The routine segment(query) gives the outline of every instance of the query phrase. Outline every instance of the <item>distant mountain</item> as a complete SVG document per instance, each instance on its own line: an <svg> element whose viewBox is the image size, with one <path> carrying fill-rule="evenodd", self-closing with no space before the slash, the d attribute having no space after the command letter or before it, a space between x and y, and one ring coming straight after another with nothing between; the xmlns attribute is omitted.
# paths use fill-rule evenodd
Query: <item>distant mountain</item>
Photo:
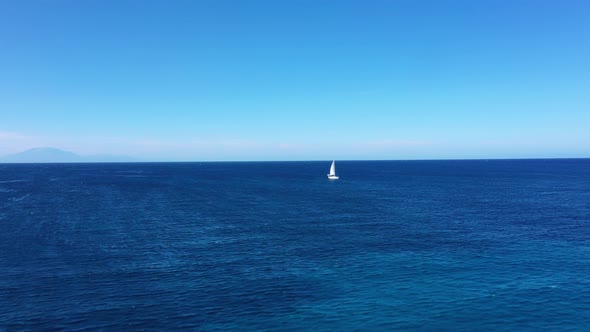
<svg viewBox="0 0 590 332"><path fill-rule="evenodd" d="M125 156L107 155L81 156L72 152L50 147L44 147L42 148L34 148L18 153L2 157L0 157L0 162L5 163L51 163L84 162L124 162L137 161L131 158Z"/></svg>
<svg viewBox="0 0 590 332"><path fill-rule="evenodd" d="M26 151L10 155L0 158L0 162L23 163L29 163L52 162L79 162L84 161L82 157L76 154L71 152L49 147L45 147L41 148L35 148L27 150Z"/></svg>

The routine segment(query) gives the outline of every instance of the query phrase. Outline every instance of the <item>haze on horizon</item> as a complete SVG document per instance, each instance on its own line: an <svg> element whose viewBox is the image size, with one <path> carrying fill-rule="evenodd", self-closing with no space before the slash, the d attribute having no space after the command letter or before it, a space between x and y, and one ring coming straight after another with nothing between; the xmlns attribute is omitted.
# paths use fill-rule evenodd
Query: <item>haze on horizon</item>
<svg viewBox="0 0 590 332"><path fill-rule="evenodd" d="M108 154L124 155L143 160L271 160L521 158L590 157L590 19L590 3L586 1L320 1L7 1L0 4L0 156L48 145L82 155Z"/></svg>

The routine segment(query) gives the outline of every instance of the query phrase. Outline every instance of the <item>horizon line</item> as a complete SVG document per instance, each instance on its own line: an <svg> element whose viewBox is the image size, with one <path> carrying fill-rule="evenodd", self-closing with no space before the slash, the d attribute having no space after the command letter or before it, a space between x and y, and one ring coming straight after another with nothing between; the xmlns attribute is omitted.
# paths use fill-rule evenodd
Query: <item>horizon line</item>
<svg viewBox="0 0 590 332"><path fill-rule="evenodd" d="M434 159L430 158L420 159L324 159L290 160L192 160L148 161L150 160L142 161L57 161L53 162L49 161L33 162L8 162L0 160L0 164L135 164L158 163L257 163L300 162L327 162L331 161L348 162L379 162L390 161L401 162L424 161L499 161L522 160L571 160L590 159L590 157L534 157L512 158L501 158L446 158Z"/></svg>

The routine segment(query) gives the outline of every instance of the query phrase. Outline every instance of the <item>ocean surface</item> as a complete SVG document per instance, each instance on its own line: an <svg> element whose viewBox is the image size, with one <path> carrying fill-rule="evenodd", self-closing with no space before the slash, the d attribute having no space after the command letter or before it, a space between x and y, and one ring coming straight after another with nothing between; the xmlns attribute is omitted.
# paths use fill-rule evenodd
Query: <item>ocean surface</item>
<svg viewBox="0 0 590 332"><path fill-rule="evenodd" d="M590 159L550 160L407 161L337 161L338 182L325 178L331 162L39 164L0 164L0 331L70 330L75 331L195 330L200 331L378 331L401 330L444 331L588 331L590 327Z"/></svg>

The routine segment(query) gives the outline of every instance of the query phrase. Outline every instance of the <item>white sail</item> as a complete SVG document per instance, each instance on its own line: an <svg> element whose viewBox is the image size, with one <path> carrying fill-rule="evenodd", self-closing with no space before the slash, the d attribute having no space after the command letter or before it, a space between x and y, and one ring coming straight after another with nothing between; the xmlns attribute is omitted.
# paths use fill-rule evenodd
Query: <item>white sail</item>
<svg viewBox="0 0 590 332"><path fill-rule="evenodd" d="M330 168L330 173L326 176L328 176L328 179L335 180L340 179L338 178L340 177L336 176L336 172L335 161L333 161Z"/></svg>

